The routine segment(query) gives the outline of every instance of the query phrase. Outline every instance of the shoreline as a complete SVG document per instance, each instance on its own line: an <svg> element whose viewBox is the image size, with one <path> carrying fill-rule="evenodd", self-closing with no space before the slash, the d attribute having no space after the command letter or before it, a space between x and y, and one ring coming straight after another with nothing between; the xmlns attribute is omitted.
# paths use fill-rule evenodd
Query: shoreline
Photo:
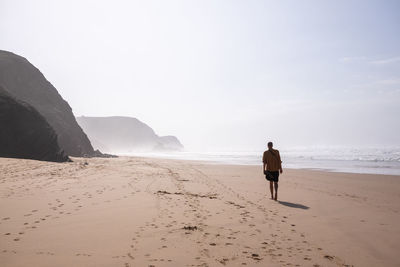
<svg viewBox="0 0 400 267"><path fill-rule="evenodd" d="M116 155L120 158L141 158L150 160L154 159L165 160L180 161L196 163L202 164L201 163L212 165L238 166L254 166L252 167L260 166L262 169L262 163L260 160L260 164L255 164L233 163L217 161L193 159L189 159L173 158L145 156L125 155ZM301 168L287 167L283 166L283 169L294 170L299 170L312 171L323 172L349 174L372 175L373 175L396 176L400 178L400 174L375 173L357 172L342 171L333 169L317 168L306 168L308 167Z"/></svg>
<svg viewBox="0 0 400 267"><path fill-rule="evenodd" d="M193 161L136 157L114 158L73 158L73 163L53 163L30 160L0 158L0 208L2 215L0 219L0 261L6 266L180 266L194 265L207 266L334 266L399 266L400 260L397 256L400 245L400 227L397 223L400 219L400 181L398 176L344 173L288 169L280 176L278 201L270 200L268 184L260 170L260 166L206 164L201 161Z"/></svg>

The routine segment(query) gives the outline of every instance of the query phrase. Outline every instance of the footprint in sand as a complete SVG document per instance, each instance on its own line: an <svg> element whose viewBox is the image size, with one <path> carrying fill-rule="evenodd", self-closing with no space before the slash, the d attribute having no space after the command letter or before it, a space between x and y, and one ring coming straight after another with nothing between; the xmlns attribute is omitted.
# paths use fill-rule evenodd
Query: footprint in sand
<svg viewBox="0 0 400 267"><path fill-rule="evenodd" d="M260 255L256 253L252 253L251 256L251 258L257 261L259 261L263 259L258 256Z"/></svg>
<svg viewBox="0 0 400 267"><path fill-rule="evenodd" d="M333 260L334 258L335 257L328 255L326 255L323 257L329 260Z"/></svg>

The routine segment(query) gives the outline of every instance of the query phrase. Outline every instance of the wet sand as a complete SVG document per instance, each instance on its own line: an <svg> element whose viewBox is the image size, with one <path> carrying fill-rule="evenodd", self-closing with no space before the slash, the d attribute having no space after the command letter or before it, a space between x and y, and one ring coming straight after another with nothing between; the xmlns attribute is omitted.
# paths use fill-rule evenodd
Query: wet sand
<svg viewBox="0 0 400 267"><path fill-rule="evenodd" d="M357 266L400 266L400 260L397 254L400 248L400 176L392 176L334 173L306 170L286 170L280 178L279 202L269 199L268 184L261 172L261 166L216 165L199 162L128 157L111 159L94 159L73 158L73 163L52 163L29 160L0 158L0 266Z"/></svg>

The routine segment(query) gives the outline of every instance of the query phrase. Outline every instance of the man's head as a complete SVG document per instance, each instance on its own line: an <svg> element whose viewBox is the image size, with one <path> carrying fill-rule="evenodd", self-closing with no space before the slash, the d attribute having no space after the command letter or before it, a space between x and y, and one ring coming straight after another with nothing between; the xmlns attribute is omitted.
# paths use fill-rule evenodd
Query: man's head
<svg viewBox="0 0 400 267"><path fill-rule="evenodd" d="M268 149L272 149L273 145L273 143L272 142L268 142L267 146L268 144Z"/></svg>

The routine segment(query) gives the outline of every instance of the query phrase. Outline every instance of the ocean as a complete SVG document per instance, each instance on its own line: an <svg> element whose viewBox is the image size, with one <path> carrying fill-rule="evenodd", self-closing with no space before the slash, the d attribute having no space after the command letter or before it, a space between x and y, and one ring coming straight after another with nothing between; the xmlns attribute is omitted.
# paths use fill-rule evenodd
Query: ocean
<svg viewBox="0 0 400 267"><path fill-rule="evenodd" d="M400 147L392 148L359 148L337 147L297 147L288 149L280 149L281 158L283 162L283 168L322 170L334 172L364 173L375 174L400 175ZM261 165L263 151L244 151L228 152L224 151L216 152L195 152L184 151L180 152L168 152L168 153L154 152L130 153L125 155L190 160L198 160L216 164Z"/></svg>

